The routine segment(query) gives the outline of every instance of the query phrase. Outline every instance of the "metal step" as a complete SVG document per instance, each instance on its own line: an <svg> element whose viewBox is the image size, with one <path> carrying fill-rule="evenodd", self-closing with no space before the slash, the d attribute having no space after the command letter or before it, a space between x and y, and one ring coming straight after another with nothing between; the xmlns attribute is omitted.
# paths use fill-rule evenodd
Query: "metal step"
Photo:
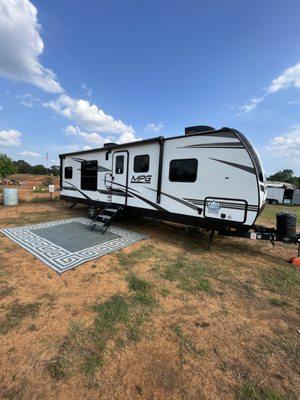
<svg viewBox="0 0 300 400"><path fill-rule="evenodd" d="M104 212L105 211L112 212L114 213L118 211L118 209L110 208L105 208Z"/></svg>
<svg viewBox="0 0 300 400"><path fill-rule="evenodd" d="M113 208L108 206L107 208L106 208L101 212L91 221L90 226L91 230L92 230L97 226L102 227L102 234L104 234L108 228L112 225L114 218L122 211L123 207ZM113 213L110 215L108 215L104 213L106 212ZM100 221L98 220L104 220L104 222Z"/></svg>
<svg viewBox="0 0 300 400"><path fill-rule="evenodd" d="M104 223L99 221L93 221L89 224L91 225L95 225L103 227L104 225Z"/></svg>
<svg viewBox="0 0 300 400"><path fill-rule="evenodd" d="M98 217L98 218L107 219L105 220L110 219L111 219L112 216L103 214L99 214Z"/></svg>

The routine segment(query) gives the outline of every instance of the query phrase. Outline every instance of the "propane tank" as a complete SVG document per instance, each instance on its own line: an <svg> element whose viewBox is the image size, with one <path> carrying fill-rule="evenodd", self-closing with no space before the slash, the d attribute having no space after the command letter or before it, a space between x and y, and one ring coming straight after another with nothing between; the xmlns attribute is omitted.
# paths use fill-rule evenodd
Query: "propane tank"
<svg viewBox="0 0 300 400"><path fill-rule="evenodd" d="M287 239L295 237L297 235L296 230L296 214L288 212L283 211L276 214L277 226L276 231L277 229L277 235L284 239Z"/></svg>

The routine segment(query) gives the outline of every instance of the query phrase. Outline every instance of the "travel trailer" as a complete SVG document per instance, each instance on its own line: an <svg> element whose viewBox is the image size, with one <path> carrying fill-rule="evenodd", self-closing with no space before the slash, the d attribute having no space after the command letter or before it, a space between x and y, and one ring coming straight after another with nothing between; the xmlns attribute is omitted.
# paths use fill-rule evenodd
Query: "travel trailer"
<svg viewBox="0 0 300 400"><path fill-rule="evenodd" d="M239 232L247 231L252 227L264 206L266 198L266 182L261 162L257 153L246 137L235 129L228 128L214 129L205 125L185 128L185 134L173 137L159 137L123 144L107 143L101 148L64 154L60 155L61 170L60 185L60 198L70 202L87 204L89 216L94 219L94 228L97 223L108 227L115 216L125 211L142 216L181 223L186 225L211 229L222 230L233 228Z"/></svg>
<svg viewBox="0 0 300 400"><path fill-rule="evenodd" d="M293 185L288 183L271 181L267 181L267 195L266 202L272 204L291 204L293 203L293 199L294 191L295 189Z"/></svg>

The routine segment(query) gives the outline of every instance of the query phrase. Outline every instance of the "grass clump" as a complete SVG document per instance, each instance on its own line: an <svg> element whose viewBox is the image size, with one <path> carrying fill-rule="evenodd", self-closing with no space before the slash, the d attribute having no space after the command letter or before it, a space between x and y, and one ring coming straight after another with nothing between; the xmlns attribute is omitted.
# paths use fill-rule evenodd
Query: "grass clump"
<svg viewBox="0 0 300 400"><path fill-rule="evenodd" d="M137 277L138 276L131 274L127 279L129 287L130 290L135 291L148 291L150 288L150 284L146 281Z"/></svg>
<svg viewBox="0 0 300 400"><path fill-rule="evenodd" d="M288 400L286 397L269 388L258 387L258 386L252 383L245 383L239 388L238 395L238 399L241 400Z"/></svg>
<svg viewBox="0 0 300 400"><path fill-rule="evenodd" d="M119 262L120 265L125 268L129 268L140 262L149 258L155 256L156 252L152 245L143 245L137 249L132 251L129 253L125 253L124 251L120 251L117 255Z"/></svg>
<svg viewBox="0 0 300 400"><path fill-rule="evenodd" d="M288 302L284 300L277 298L271 298L270 300L269 298L269 303L274 306L279 307L283 307L288 305Z"/></svg>
<svg viewBox="0 0 300 400"><path fill-rule="evenodd" d="M109 301L99 305L96 305L94 309L97 313L97 316L95 320L95 333L102 336L106 336L110 337L112 335L116 332L116 325L121 322L125 323L128 322L129 316L129 308L128 304L126 300L123 296L117 295L112 297Z"/></svg>
<svg viewBox="0 0 300 400"><path fill-rule="evenodd" d="M163 278L172 282L177 282L179 288L187 292L195 294L195 293L203 291L206 292L211 292L211 284L208 278L216 275L216 271L210 266L204 265L198 261L191 260L190 258L184 257L178 257L177 259L168 261L163 268L161 275Z"/></svg>
<svg viewBox="0 0 300 400"><path fill-rule="evenodd" d="M261 277L262 283L266 289L272 292L280 294L289 294L293 292L296 287L300 284L300 275L296 269L296 268L290 265L285 264L281 267L274 268L274 269L266 271L265 270L261 272Z"/></svg>
<svg viewBox="0 0 300 400"><path fill-rule="evenodd" d="M1 287L0 290L0 299L2 299L7 296L11 295L12 291L13 293L13 289L12 287L4 286L6 287Z"/></svg>
<svg viewBox="0 0 300 400"><path fill-rule="evenodd" d="M199 357L203 356L204 352L203 350L198 349L194 346L192 342L183 332L180 326L175 324L172 328L178 340L179 348L179 362L181 367L184 364L185 360L184 359L184 355L186 352L191 355Z"/></svg>
<svg viewBox="0 0 300 400"><path fill-rule="evenodd" d="M38 314L40 303L31 303L25 304L13 303L4 318L0 323L0 334L6 334L10 330L19 326L21 322L24 318L29 317L35 318Z"/></svg>
<svg viewBox="0 0 300 400"><path fill-rule="evenodd" d="M152 293L151 292L151 287L150 283L145 280L138 278L136 275L132 274L127 278L129 288L130 290L135 292L133 296L132 297L132 301L148 307L152 307L156 305L156 300Z"/></svg>

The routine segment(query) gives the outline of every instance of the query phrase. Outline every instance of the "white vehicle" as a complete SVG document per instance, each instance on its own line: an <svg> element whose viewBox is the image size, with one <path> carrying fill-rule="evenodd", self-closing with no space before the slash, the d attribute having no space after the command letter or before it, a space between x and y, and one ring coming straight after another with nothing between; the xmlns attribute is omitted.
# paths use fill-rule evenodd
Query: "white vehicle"
<svg viewBox="0 0 300 400"><path fill-rule="evenodd" d="M186 225L216 230L232 228L240 232L250 230L264 206L266 198L266 182L260 160L254 148L243 134L233 129L223 128L216 130L209 127L197 126L185 129L185 135L167 138L160 137L124 144L107 144L102 148L60 155L61 166L60 187L60 198L70 202L87 204L90 217L102 222L102 226L109 226L114 216L124 211L157 219L178 222ZM105 209L99 213L100 208Z"/></svg>
<svg viewBox="0 0 300 400"><path fill-rule="evenodd" d="M267 195L266 202L272 204L292 204L293 202L294 187L293 185L288 183L271 181L267 181Z"/></svg>
<svg viewBox="0 0 300 400"><path fill-rule="evenodd" d="M295 189L294 192L292 202L293 205L300 205L300 189Z"/></svg>

